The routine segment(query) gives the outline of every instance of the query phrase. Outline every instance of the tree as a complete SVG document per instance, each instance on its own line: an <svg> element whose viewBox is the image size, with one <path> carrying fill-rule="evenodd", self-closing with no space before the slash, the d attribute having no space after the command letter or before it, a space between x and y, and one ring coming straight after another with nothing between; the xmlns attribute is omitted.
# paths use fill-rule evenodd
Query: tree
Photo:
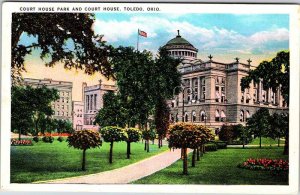
<svg viewBox="0 0 300 195"><path fill-rule="evenodd" d="M265 61L261 62L257 68L249 71L249 75L241 80L241 84L242 90L249 87L250 84L252 80L257 83L258 83L261 78L265 89L271 88L274 92L280 87L281 92L283 96L283 97L287 104L289 103L289 72L290 72L289 68L290 64L289 57L289 52L287 51L281 51L277 53L277 55L270 61Z"/></svg>
<svg viewBox="0 0 300 195"><path fill-rule="evenodd" d="M125 108L122 105L119 96L110 91L103 95L103 108L100 109L97 114L95 118L95 122L93 123L97 124L102 127L109 126L116 126L125 127L126 123L127 115L126 117L127 112Z"/></svg>
<svg viewBox="0 0 300 195"><path fill-rule="evenodd" d="M55 121L58 134L59 133L73 133L74 131L72 123L68 120L56 119Z"/></svg>
<svg viewBox="0 0 300 195"><path fill-rule="evenodd" d="M226 144L231 144L232 142L235 138L234 130L232 125L223 124L219 133L219 139L223 141L225 141L228 143Z"/></svg>
<svg viewBox="0 0 300 195"><path fill-rule="evenodd" d="M125 141L128 137L126 133L122 128L114 126L109 126L101 128L100 132L105 142L110 142L110 148L109 159L109 163L112 163L113 155L113 143L116 142Z"/></svg>
<svg viewBox="0 0 300 195"><path fill-rule="evenodd" d="M251 135L249 134L248 129L243 126L244 125L238 124L238 125L234 125L233 128L234 133L236 138L240 138L241 139L243 144L243 148L245 148L245 144L249 142L247 141L251 139Z"/></svg>
<svg viewBox="0 0 300 195"><path fill-rule="evenodd" d="M274 139L278 139L278 148L279 146L281 137L285 137L284 154L287 155L289 150L289 146L288 142L289 138L289 118L288 113L274 113L270 118L270 137L272 137Z"/></svg>
<svg viewBox="0 0 300 195"><path fill-rule="evenodd" d="M187 148L195 149L200 147L205 141L204 138L205 140L206 135L203 135L205 134L199 130L202 129L206 129L206 128L202 126L198 126L193 124L185 123L180 123L174 125L170 127L169 132L169 137L168 139L170 148L180 148L182 149L183 169L183 174L186 175L188 174L187 159ZM209 131L205 130L205 133Z"/></svg>
<svg viewBox="0 0 300 195"><path fill-rule="evenodd" d="M12 111L11 115L12 123L12 130L19 128L19 132L23 131L27 131L34 126L35 130L35 135L38 135L40 127L40 120L46 117L50 117L53 113L50 103L58 99L59 97L58 93L56 89L50 89L44 86L40 87L34 88L30 86L12 86Z"/></svg>
<svg viewBox="0 0 300 195"><path fill-rule="evenodd" d="M158 146L159 148L162 147L162 140L166 135L169 128L170 123L169 118L170 113L170 109L167 104L163 99L156 104L155 110L155 114L154 119L155 117L155 122L156 130L158 134Z"/></svg>
<svg viewBox="0 0 300 195"><path fill-rule="evenodd" d="M145 144L144 151L145 149L148 153L150 150L149 141L152 140L154 140L156 136L156 133L154 129L152 128L148 130L143 130L142 133L142 137L145 141Z"/></svg>
<svg viewBox="0 0 300 195"><path fill-rule="evenodd" d="M257 112L253 114L251 118L247 121L247 127L252 135L253 133L255 137L259 137L260 141L260 149L261 147L261 137L267 137L269 134L270 130L270 126L269 122L270 120L270 116L269 112L267 108L260 108Z"/></svg>
<svg viewBox="0 0 300 195"><path fill-rule="evenodd" d="M99 133L89 130L83 130L81 131L77 131L75 132L67 138L68 145L69 147L73 147L77 149L83 150L82 167L82 171L85 171L86 169L85 164L86 166L86 150L92 148L100 147L102 144Z"/></svg>
<svg viewBox="0 0 300 195"><path fill-rule="evenodd" d="M133 128L128 128L124 131L126 131L128 137L126 138L127 146L127 158L130 159L131 149L130 144L131 146L131 142L138 142L141 138L141 131L139 129Z"/></svg>
<svg viewBox="0 0 300 195"><path fill-rule="evenodd" d="M40 58L45 61L45 65L51 67L58 62L62 62L66 69L76 68L77 69L84 69L85 73L92 74L95 72L100 72L107 77L111 75L111 68L108 62L109 51L111 46L106 46L102 39L103 35L95 35L93 25L95 21L94 14L84 13L12 13L12 47L11 58L12 78L13 82L21 78L21 74L25 69L24 65L25 57L30 54L31 54L34 49L41 49ZM21 36L29 36L32 40L32 42L24 44L21 40Z"/></svg>

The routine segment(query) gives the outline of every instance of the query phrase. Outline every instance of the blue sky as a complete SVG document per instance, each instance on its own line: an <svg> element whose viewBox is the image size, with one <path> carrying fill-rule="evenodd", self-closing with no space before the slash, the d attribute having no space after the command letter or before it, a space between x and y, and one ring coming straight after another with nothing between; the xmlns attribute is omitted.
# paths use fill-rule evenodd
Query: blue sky
<svg viewBox="0 0 300 195"><path fill-rule="evenodd" d="M149 50L155 53L160 46L164 45L167 41L176 36L178 29L183 37L192 43L195 47L199 49L198 58L204 58L210 54L214 55L216 60L227 62L233 61L234 56L239 56L243 62L250 58L257 63L265 59L272 58L279 50L287 50L289 47L289 16L282 14L247 14L243 15L239 14L203 14L145 13L136 14L132 13L128 14L124 13L96 13L95 31L99 34L104 34L104 39L110 44L117 46L119 45L136 47L137 37L137 29L139 28L148 33L148 38L140 37L140 48Z"/></svg>

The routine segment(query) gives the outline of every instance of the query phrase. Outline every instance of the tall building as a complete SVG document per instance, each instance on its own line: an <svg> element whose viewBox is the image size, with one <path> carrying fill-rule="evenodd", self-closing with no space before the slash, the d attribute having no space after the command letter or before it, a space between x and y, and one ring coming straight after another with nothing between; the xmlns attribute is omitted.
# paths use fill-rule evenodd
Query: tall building
<svg viewBox="0 0 300 195"><path fill-rule="evenodd" d="M182 92L173 100L168 101L171 111L170 120L173 122L183 121L196 123L206 125L217 132L224 123L233 124L245 124L248 118L260 108L265 107L269 109L271 113L275 112L288 111L287 106L278 88L275 93L270 89L265 89L261 81L257 83L252 82L249 88L242 91L240 84L242 78L248 75L249 70L253 67L250 59L245 63L240 62L240 58L235 58L232 63L226 63L215 61L212 55L209 55L207 60L202 60L197 58L198 49L180 35L178 30L178 35L166 43L164 47L168 50L169 55L183 59L182 63L178 66L182 76Z"/></svg>
<svg viewBox="0 0 300 195"><path fill-rule="evenodd" d="M56 119L68 120L72 122L72 90L73 84L72 82L62 81L58 81L50 79L44 78L46 79L40 79L24 78L24 83L25 85L29 85L35 87L43 86L43 85L49 88L53 88L57 89L60 97L57 101L51 103L51 105L54 111L53 118Z"/></svg>
<svg viewBox="0 0 300 195"><path fill-rule="evenodd" d="M99 80L99 85L87 86L85 82L83 85L83 92L84 112L84 124L83 128L86 129L91 129L98 130L98 126L93 124L96 115L99 109L103 108L103 96L106 92L111 91L115 92L118 88L114 85L111 85L103 84L101 80Z"/></svg>

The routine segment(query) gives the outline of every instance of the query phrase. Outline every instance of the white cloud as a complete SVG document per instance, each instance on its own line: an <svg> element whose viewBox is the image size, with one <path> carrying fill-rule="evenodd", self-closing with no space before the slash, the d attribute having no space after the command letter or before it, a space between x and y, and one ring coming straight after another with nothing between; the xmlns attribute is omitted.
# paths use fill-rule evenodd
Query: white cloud
<svg viewBox="0 0 300 195"><path fill-rule="evenodd" d="M289 37L289 31L285 28L273 28L269 30L257 32L254 34L247 36L241 34L235 31L217 27L214 27L210 29L197 26L186 21L172 20L160 17L132 16L129 20L123 21L118 21L114 20L104 21L97 19L95 23L95 32L104 35L105 40L112 43L119 41L127 41L128 39L136 36L138 28L146 32L150 38L156 38L160 40L161 33L164 32L165 42L175 37L177 33L176 30L179 29L181 35L201 51L202 50L226 50L242 54L251 54L252 50L258 49L263 51L267 49L267 44L272 45L268 43L288 41ZM153 50L157 50L159 46L154 43L148 41L143 43L142 43L145 49Z"/></svg>

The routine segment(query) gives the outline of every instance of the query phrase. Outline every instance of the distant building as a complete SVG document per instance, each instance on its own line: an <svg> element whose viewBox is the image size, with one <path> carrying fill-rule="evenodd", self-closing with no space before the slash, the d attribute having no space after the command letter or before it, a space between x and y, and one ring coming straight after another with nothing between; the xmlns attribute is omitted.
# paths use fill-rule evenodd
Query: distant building
<svg viewBox="0 0 300 195"><path fill-rule="evenodd" d="M83 102L79 101L73 101L73 129L78 130L82 130L83 128L84 123L82 122L84 122L83 118L84 120L84 106Z"/></svg>
<svg viewBox="0 0 300 195"><path fill-rule="evenodd" d="M51 103L52 109L53 107L54 113L53 118L56 119L68 120L72 122L72 90L73 84L72 82L62 81L58 81L50 79L40 79L24 78L24 83L25 85L29 85L35 87L43 86L43 85L49 88L53 88L57 89L60 97L57 101Z"/></svg>
<svg viewBox="0 0 300 195"><path fill-rule="evenodd" d="M171 113L170 118L171 122L178 122L183 121L206 125L217 132L224 123L233 124L241 124L245 125L246 121L260 108L264 107L269 109L271 113L277 112L288 111L288 107L281 94L278 88L275 93L270 89L263 88L262 81L256 83L252 82L249 88L242 91L240 84L242 78L248 75L251 65L250 59L245 63L240 62L238 57L231 63L218 62L213 60L213 56L209 55L207 60L196 59L198 50L190 43L181 36L178 30L178 35L172 39L164 46L168 51L170 55L183 60L179 67L182 77L182 84L184 88L184 100L182 99L183 95L181 92L176 99L168 101L171 109Z"/></svg>
<svg viewBox="0 0 300 195"><path fill-rule="evenodd" d="M84 115L84 124L83 128L86 129L91 129L98 130L99 127L93 124L96 115L99 109L103 108L103 96L106 92L111 91L115 92L118 88L114 85L110 85L104 84L103 85L101 80L99 80L99 85L87 86L85 82L83 85L83 89Z"/></svg>

